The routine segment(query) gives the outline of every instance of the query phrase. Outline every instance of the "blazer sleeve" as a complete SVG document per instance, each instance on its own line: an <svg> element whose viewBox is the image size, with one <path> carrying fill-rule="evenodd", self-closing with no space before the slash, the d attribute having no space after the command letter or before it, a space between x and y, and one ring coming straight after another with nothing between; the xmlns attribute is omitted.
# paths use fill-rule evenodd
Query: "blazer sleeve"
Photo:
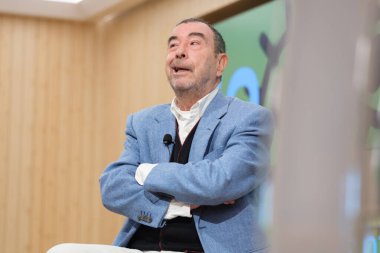
<svg viewBox="0 0 380 253"><path fill-rule="evenodd" d="M176 163L160 163L154 168L146 179L143 186L147 191L167 194L171 195L176 199L183 202L198 205L217 205L229 200L235 200L246 195L255 189L264 180L268 170L269 165L270 147L273 131L273 120L272 115L268 109L261 107L256 107L256 109L248 112L238 112L239 120L230 124L234 126L233 131L225 146L212 151L205 156L203 160L195 162L190 162L184 165Z"/></svg>
<svg viewBox="0 0 380 253"><path fill-rule="evenodd" d="M133 115L128 117L126 131L126 135L127 137L124 146L124 151L118 160L107 167L100 177L100 185L102 201L105 207L110 210L117 213L128 217L142 224L154 227L159 227L163 225L163 219L169 204L169 200L159 196L154 193L145 191L142 186L137 183L135 179L135 172L140 162L139 148L138 141L133 125Z"/></svg>

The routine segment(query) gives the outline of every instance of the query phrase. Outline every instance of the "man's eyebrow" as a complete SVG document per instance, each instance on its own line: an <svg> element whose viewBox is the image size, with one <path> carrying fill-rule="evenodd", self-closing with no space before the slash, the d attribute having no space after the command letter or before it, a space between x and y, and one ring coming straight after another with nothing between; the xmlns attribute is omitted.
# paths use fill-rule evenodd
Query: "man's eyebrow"
<svg viewBox="0 0 380 253"><path fill-rule="evenodd" d="M170 36L168 40L168 43L169 45L172 40L175 40L179 37L175 36Z"/></svg>
<svg viewBox="0 0 380 253"><path fill-rule="evenodd" d="M188 34L188 37L194 37L192 36L201 37L202 39L206 39L205 35L203 33L197 32L192 32ZM170 36L168 40L168 44L173 40L175 40L179 38L176 36Z"/></svg>

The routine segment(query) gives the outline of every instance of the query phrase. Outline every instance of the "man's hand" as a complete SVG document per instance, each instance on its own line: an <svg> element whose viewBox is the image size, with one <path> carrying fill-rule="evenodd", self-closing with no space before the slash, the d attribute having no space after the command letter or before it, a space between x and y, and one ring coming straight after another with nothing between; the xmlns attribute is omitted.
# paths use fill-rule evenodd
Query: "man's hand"
<svg viewBox="0 0 380 253"><path fill-rule="evenodd" d="M224 204L227 205L231 205L235 203L235 200L228 200L230 201L225 201ZM200 207L200 205L190 205L190 209L192 210Z"/></svg>

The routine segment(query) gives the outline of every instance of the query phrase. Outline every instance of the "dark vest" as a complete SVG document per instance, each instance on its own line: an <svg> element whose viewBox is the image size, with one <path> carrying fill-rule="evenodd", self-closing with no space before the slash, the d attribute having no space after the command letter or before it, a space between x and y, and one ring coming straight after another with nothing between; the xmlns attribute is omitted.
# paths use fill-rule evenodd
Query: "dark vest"
<svg viewBox="0 0 380 253"><path fill-rule="evenodd" d="M178 217L170 220L167 220L165 226L161 228L153 228L145 225L141 225L131 239L127 246L129 248L141 250L147 250L158 251L162 250L188 252L204 252L197 233L193 218L182 217ZM182 145L179 138L178 129L177 125L177 132L173 149L170 161L183 164L187 164L192 142L198 123L193 128Z"/></svg>

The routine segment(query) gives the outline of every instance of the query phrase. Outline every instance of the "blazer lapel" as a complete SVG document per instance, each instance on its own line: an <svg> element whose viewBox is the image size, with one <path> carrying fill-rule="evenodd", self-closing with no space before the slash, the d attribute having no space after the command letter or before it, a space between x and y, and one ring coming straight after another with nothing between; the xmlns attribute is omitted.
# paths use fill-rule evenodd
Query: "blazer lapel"
<svg viewBox="0 0 380 253"><path fill-rule="evenodd" d="M204 114L201 118L194 136L189 156L189 161L195 161L202 160L204 156L207 149L209 140L212 134L216 127L219 123L221 118L226 114L228 107L228 101L224 95L219 91L215 98L211 102L206 110Z"/></svg>
<svg viewBox="0 0 380 253"><path fill-rule="evenodd" d="M153 140L152 144L153 156L155 161L159 163L160 162L168 162L170 159L170 155L172 152L173 144L169 144L167 147L163 142L163 138L166 134L170 134L174 140L176 133L176 124L175 118L172 114L170 110L170 105L161 110L157 113L154 118L154 122L152 127L152 131L150 131L150 139Z"/></svg>

